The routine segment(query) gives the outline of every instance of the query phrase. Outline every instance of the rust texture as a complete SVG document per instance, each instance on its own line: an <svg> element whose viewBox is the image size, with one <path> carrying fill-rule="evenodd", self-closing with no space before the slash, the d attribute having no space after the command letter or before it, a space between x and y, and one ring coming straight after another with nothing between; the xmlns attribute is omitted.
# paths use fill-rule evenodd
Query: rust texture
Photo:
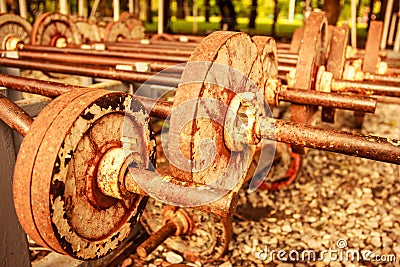
<svg viewBox="0 0 400 267"><path fill-rule="evenodd" d="M20 135L25 136L27 133L30 127L34 120L23 110L8 98L0 94L0 119L5 122L8 126L17 131Z"/></svg>
<svg viewBox="0 0 400 267"><path fill-rule="evenodd" d="M279 100L305 105L320 106L332 108L337 108L341 109L363 111L363 112L374 113L376 106L376 100L368 97L352 95L348 95L336 93L314 92L303 90L298 90L290 88L289 90L281 91L278 96Z"/></svg>
<svg viewBox="0 0 400 267"><path fill-rule="evenodd" d="M30 52L53 53L76 54L98 56L104 56L113 57L128 58L144 60L147 59L151 59L155 61L160 61L157 63L161 64L166 61L169 62L177 62L175 63L187 62L188 56L154 55L147 53L138 53L140 52L135 53L131 52L100 50L96 50L82 49L73 47L61 48L45 46L20 45L19 48L20 52Z"/></svg>
<svg viewBox="0 0 400 267"><path fill-rule="evenodd" d="M369 30L368 31L368 35L366 43L365 54L362 70L364 72L375 73L377 62L378 64L379 52L379 48L382 32L383 23L382 21L378 21L374 20L376 21L371 21Z"/></svg>
<svg viewBox="0 0 400 267"><path fill-rule="evenodd" d="M72 66L57 64L27 61L28 60L19 60L3 58L0 58L0 63L2 66L15 67L25 69L29 69L68 74L77 75L88 76L98 78L103 78L107 79L124 81L129 82L145 82L151 78L152 83L165 86L176 87L179 82L179 77L170 76L164 75L158 75L153 77L153 73L143 73L102 68L98 68L79 66Z"/></svg>
<svg viewBox="0 0 400 267"><path fill-rule="evenodd" d="M302 40L302 44L299 51L299 59L296 67L296 71L294 87L298 89L315 91L315 78L318 67L325 64L327 44L327 21L324 12L313 12L307 20L304 29ZM291 121L307 124L313 124L315 120L316 107L301 105L291 105ZM306 153L305 149L301 147L293 147L294 151L300 153Z"/></svg>
<svg viewBox="0 0 400 267"><path fill-rule="evenodd" d="M57 38L65 38L65 40L71 41L76 44L82 43L81 37L77 28L75 24L70 20L68 16L57 13L52 13L48 12L43 14L38 18L35 21L32 27L30 43L33 45L46 45L55 46L56 44Z"/></svg>
<svg viewBox="0 0 400 267"><path fill-rule="evenodd" d="M299 53L300 47L302 43L303 36L304 30L304 28L299 28L295 30L292 36L292 38L290 48L290 52L293 53Z"/></svg>
<svg viewBox="0 0 400 267"><path fill-rule="evenodd" d="M141 257L144 258L146 257L153 251L168 238L174 235L177 229L177 228L176 224L172 221L168 221L166 224L161 227L158 231L154 233L136 249L137 254Z"/></svg>
<svg viewBox="0 0 400 267"><path fill-rule="evenodd" d="M346 80L334 80L332 86L332 91L346 92L350 92L371 95L376 95L394 97L400 97L400 87L392 85L380 85L375 83L369 82L350 81Z"/></svg>
<svg viewBox="0 0 400 267"><path fill-rule="evenodd" d="M173 103L172 102L156 100L150 98L138 96L134 96L135 99L139 100L146 109L150 112L150 116L155 117L162 119L165 119L171 114L172 110Z"/></svg>
<svg viewBox="0 0 400 267"><path fill-rule="evenodd" d="M18 77L13 76L4 74L0 74L0 86L2 86L16 90L28 93L38 94L44 96L54 98L64 93L68 92L72 90L84 89L85 87L67 84L59 83L48 81L34 79L30 78Z"/></svg>
<svg viewBox="0 0 400 267"><path fill-rule="evenodd" d="M327 70L333 74L333 79L338 79L342 78L343 71L346 58L346 51L348 40L348 36L349 30L347 26L340 27L330 27L331 31L331 36L330 47L326 66ZM322 107L322 121L327 122L334 123L336 114L335 109Z"/></svg>
<svg viewBox="0 0 400 267"><path fill-rule="evenodd" d="M65 53L57 53L51 52L47 53L39 52L19 51L18 54L19 58L23 60L27 59L32 60L44 61L59 62L73 64L79 64L99 66L107 66L126 65L131 66L138 62L144 62L138 59L141 58L128 58L104 56L92 55L69 54ZM172 67L177 65L171 62L160 63L153 61L149 60L145 62L151 64L151 69L154 71L160 71L166 68ZM151 57L147 58L151 60Z"/></svg>
<svg viewBox="0 0 400 267"><path fill-rule="evenodd" d="M270 139L285 143L328 151L354 156L390 163L400 164L400 140L396 140L392 139L368 135L363 135L335 130L318 128L303 124L294 123L281 120L275 120L268 118L260 118L260 131L263 138Z"/></svg>

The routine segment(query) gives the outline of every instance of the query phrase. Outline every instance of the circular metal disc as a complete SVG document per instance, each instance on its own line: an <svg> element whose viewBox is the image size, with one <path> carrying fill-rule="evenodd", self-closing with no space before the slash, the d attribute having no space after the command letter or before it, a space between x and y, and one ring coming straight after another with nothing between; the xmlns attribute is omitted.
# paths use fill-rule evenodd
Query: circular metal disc
<svg viewBox="0 0 400 267"><path fill-rule="evenodd" d="M135 39L141 39L145 37L145 29L142 23L138 17L128 11L124 11L126 12L122 12L120 16L119 21L124 23L127 25L130 32L130 38Z"/></svg>
<svg viewBox="0 0 400 267"><path fill-rule="evenodd" d="M79 31L83 43L97 42L101 42L100 32L98 28L96 23L92 21L88 21L84 18L74 18L74 22L76 26L76 27Z"/></svg>
<svg viewBox="0 0 400 267"><path fill-rule="evenodd" d="M218 187L225 188L232 186L232 177L237 181L243 177L250 163L254 150L250 149L249 154L243 153L231 153L226 147L223 139L224 133L224 125L220 123L226 116L227 109L222 108L229 106L230 102L237 92L248 88L240 82L249 82L248 76L257 85L261 83L262 75L261 62L257 52L257 47L246 33L230 32L214 32L206 37L195 49L182 75L181 82L177 89L170 124L170 145L172 133L179 136L179 143L175 149L169 148L170 158L178 160L172 163L170 159L170 169L173 175L189 182L194 182L200 184L210 184L218 180ZM211 150L204 150L203 140L211 140L212 144ZM178 161L183 157L191 161L190 165L187 169L184 163ZM184 114L180 111L181 107L190 102L194 103L185 107ZM201 114L208 113L210 118L203 118ZM232 86L239 90L234 93ZM240 188L242 184L238 183L236 188ZM236 77L238 73L242 74L240 78ZM192 81L195 75L198 80ZM210 66L207 62L215 64Z"/></svg>
<svg viewBox="0 0 400 267"><path fill-rule="evenodd" d="M6 43L8 38L13 37L17 37L21 39L25 44L28 44L30 40L30 35L32 27L28 21L21 17L14 14L4 13L0 15L0 41L1 47L4 51L6 48Z"/></svg>
<svg viewBox="0 0 400 267"><path fill-rule="evenodd" d="M178 236L174 236L167 239L165 243L170 249L175 250L183 254L185 259L193 261L198 260L202 262L208 262L216 260L222 256L227 249L232 236L232 225L230 217L224 218L217 216L213 214L189 208L185 208L183 209L191 220L192 226L189 234ZM145 209L141 218L141 222L148 232L151 234L160 229L163 225L163 215L164 209L168 206L154 199L149 199L146 209Z"/></svg>
<svg viewBox="0 0 400 267"><path fill-rule="evenodd" d="M311 13L305 24L302 42L299 52L298 62L296 68L296 72L294 88L305 90L315 90L315 79L318 67L325 64L328 40L327 34L328 28L327 20L324 12L311 12ZM306 124L314 124L316 108L303 105L297 105L291 104L291 121ZM294 147L294 151L297 152L304 153L306 149L299 147Z"/></svg>
<svg viewBox="0 0 400 267"><path fill-rule="evenodd" d="M102 257L110 252L131 233L146 203L146 197L127 193L123 200L114 199L101 194L96 188L96 177L98 161L109 149L122 146L122 128L127 127L138 130L136 136L139 146L146 146L149 142L149 136L144 136L143 127L149 127L149 124L143 125L143 119L139 123L133 116L126 120L125 112L132 99L128 94L97 90L80 96L76 98L61 110L48 128L37 151L32 173L30 187L31 191L30 204L36 231L49 247L68 254L76 258L87 260ZM149 155L135 156L137 166L147 167L149 163ZM146 113L141 105L130 106L138 109L130 112ZM59 98L68 97L67 93ZM17 193L19 188L14 188Z"/></svg>
<svg viewBox="0 0 400 267"><path fill-rule="evenodd" d="M272 103L276 102L276 94L275 90L271 90L267 87L267 83L269 79L277 79L278 73L277 50L275 41L272 37L260 36L253 36L252 39L256 45L261 59L262 65L263 74L262 76L262 80L259 87L263 91L265 99L266 99L267 103Z"/></svg>
<svg viewBox="0 0 400 267"><path fill-rule="evenodd" d="M31 34L31 45L38 45L55 46L57 38L65 38L67 43L76 44L81 44L82 40L78 30L76 26L71 19L68 18L68 16L57 13L45 13L38 18L37 18L33 26Z"/></svg>
<svg viewBox="0 0 400 267"><path fill-rule="evenodd" d="M16 162L13 180L13 192L14 204L19 221L27 234L39 244L45 247L50 247L41 236L36 227L33 217L30 197L31 195L31 179L34 165L36 160L36 156L47 130L62 110L71 102L76 98L88 92L94 91L95 89L74 91L57 98L48 104L35 119L30 130L25 137L20 147ZM61 246L55 245L50 248L58 252L63 252Z"/></svg>
<svg viewBox="0 0 400 267"><path fill-rule="evenodd" d="M104 31L104 40L107 41L112 42L116 42L120 40L121 39L126 39L130 38L130 32L128 27L125 23L118 21L116 22L112 21L107 24L107 25Z"/></svg>

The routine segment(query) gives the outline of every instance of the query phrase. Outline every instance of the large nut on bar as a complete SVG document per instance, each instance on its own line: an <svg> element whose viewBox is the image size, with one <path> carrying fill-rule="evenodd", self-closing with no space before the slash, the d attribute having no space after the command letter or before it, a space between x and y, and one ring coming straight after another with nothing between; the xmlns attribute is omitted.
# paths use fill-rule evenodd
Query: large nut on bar
<svg viewBox="0 0 400 267"><path fill-rule="evenodd" d="M247 92L237 94L231 101L229 106L229 110L225 119L224 126L224 138L225 144L230 151L242 151L245 146L253 145L257 145L260 141L260 137L256 134L257 130L257 122L256 118L257 110L262 107L257 107L255 100L256 99L253 93Z"/></svg>
<svg viewBox="0 0 400 267"><path fill-rule="evenodd" d="M377 63L376 68L376 74L383 75L387 74L388 66L387 62L381 61Z"/></svg>
<svg viewBox="0 0 400 267"><path fill-rule="evenodd" d="M316 91L325 92L331 92L331 87L333 78L333 74L331 72L327 72L325 69L325 66L320 66L317 73L317 77L315 87L316 85Z"/></svg>

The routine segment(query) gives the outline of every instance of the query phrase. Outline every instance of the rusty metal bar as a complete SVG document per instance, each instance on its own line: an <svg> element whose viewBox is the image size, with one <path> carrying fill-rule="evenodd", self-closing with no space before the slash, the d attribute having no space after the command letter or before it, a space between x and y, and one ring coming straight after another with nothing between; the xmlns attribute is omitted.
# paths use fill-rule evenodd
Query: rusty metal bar
<svg viewBox="0 0 400 267"><path fill-rule="evenodd" d="M283 101L300 104L307 105L320 106L332 108L336 108L350 110L361 111L369 113L374 113L376 108L376 100L369 97L360 96L354 95L347 95L336 93L330 93L314 91L302 90L290 88L286 90L279 92L278 99Z"/></svg>
<svg viewBox="0 0 400 267"><path fill-rule="evenodd" d="M367 136L342 132L341 131L321 129L306 125L267 118L260 118L261 133L262 137L296 145L336 152L349 155L362 157L391 163L400 164L400 141L374 136ZM22 135L25 136L33 120L21 109L10 100L4 96L0 96L0 113L1 119ZM171 112L172 106L172 102L153 101L149 100L144 102L145 107L155 114L160 114L164 117ZM144 100L142 97L137 100ZM161 106L161 111L157 109Z"/></svg>
<svg viewBox="0 0 400 267"><path fill-rule="evenodd" d="M24 69L28 69L39 70L47 72L63 73L68 74L85 76L130 82L137 82L141 83L145 82L151 78L151 83L171 87L177 87L180 79L177 77L169 75L164 75L160 74L153 77L153 73L143 73L117 70L113 69L98 68L79 66L73 66L57 64L37 62L4 58L0 58L0 65L4 66L20 68Z"/></svg>
<svg viewBox="0 0 400 267"><path fill-rule="evenodd" d="M85 87L73 85L34 79L21 77L12 76L10 75L0 74L0 86L1 86L28 93L31 93L53 98L54 98L64 93L71 91L71 90L84 89Z"/></svg>
<svg viewBox="0 0 400 267"><path fill-rule="evenodd" d="M173 221L167 221L158 231L154 233L138 247L137 247L136 251L138 255L142 258L145 258L168 238L174 235L177 230L177 227Z"/></svg>
<svg viewBox="0 0 400 267"><path fill-rule="evenodd" d="M158 45L162 45L172 47L170 46L177 47L192 47L194 48L198 46L198 43L185 42L175 41L156 40L152 39L154 40L149 40L150 44ZM136 39L123 39L120 41L124 43L135 44L139 44L143 41L142 40ZM107 44L107 43L108 42L104 43Z"/></svg>
<svg viewBox="0 0 400 267"><path fill-rule="evenodd" d="M394 97L400 97L400 89L398 86L388 85L380 85L375 83L361 82L357 81L339 80L334 79L332 83L331 90L337 92L349 92L362 94L373 95L387 96Z"/></svg>
<svg viewBox="0 0 400 267"><path fill-rule="evenodd" d="M263 138L300 146L328 151L380 161L397 164L400 164L400 140L396 140L388 138L344 132L336 130L326 129L319 128L307 125L280 120L262 117L259 121L261 135Z"/></svg>
<svg viewBox="0 0 400 267"><path fill-rule="evenodd" d="M281 91L278 96L278 100L307 105L321 106L360 111L371 113L375 112L376 104L376 100L363 96L351 96L347 95L314 91L299 90L292 88L288 88L289 90ZM59 83L12 76L0 74L0 85L24 92L38 94L54 98L61 94L72 90L85 88L85 87L63 84ZM172 107L172 102L158 101L152 99L136 96L150 112L151 116L165 119L170 114ZM161 81L152 77L151 84L159 84L166 81ZM180 82L178 77L170 78L172 82L174 80L177 85ZM139 78L143 78L138 72ZM141 81L144 82L148 79Z"/></svg>
<svg viewBox="0 0 400 267"><path fill-rule="evenodd" d="M279 54L277 59L278 65L279 68L279 64L293 65L294 67L297 64L298 60L296 59L282 57L281 58Z"/></svg>
<svg viewBox="0 0 400 267"><path fill-rule="evenodd" d="M364 77L364 80L378 82L387 83L388 85L391 84L400 84L400 77L393 76L387 75L383 75L369 74Z"/></svg>
<svg viewBox="0 0 400 267"><path fill-rule="evenodd" d="M108 56L125 58L144 59L163 62L163 61L180 63L183 62L187 62L188 56L167 55L163 54L159 55L153 55L149 53L136 53L130 52L130 53L118 51L99 50L95 50L75 48L59 48L43 46L35 46L22 44L18 46L19 51L34 51L42 53L46 52L47 53L53 52L56 53L79 54L91 55L100 56Z"/></svg>
<svg viewBox="0 0 400 267"><path fill-rule="evenodd" d="M127 46L123 44L115 43L118 45L107 45L106 49L110 51L121 51L128 52L145 53L149 53L155 55L162 54L167 55L171 55L190 56L194 50L190 49L184 50L185 49L171 47L164 49L149 47L144 46L146 45L140 46Z"/></svg>
<svg viewBox="0 0 400 267"><path fill-rule="evenodd" d="M21 59L26 60L35 60L46 61L59 62L73 64L81 64L99 66L110 66L123 65L132 66L138 62L142 62L144 61L135 60L128 58L103 56L89 55L74 54L54 53L44 53L24 51L19 51L17 56ZM147 61L153 71L161 71L167 68L171 67L176 66L176 63L163 63ZM181 71L182 69L180 68L175 71Z"/></svg>
<svg viewBox="0 0 400 267"><path fill-rule="evenodd" d="M135 95L134 97L142 103L146 110L150 111L150 116L162 119L166 119L171 113L172 111L173 103L172 102L164 101L157 100L145 97L143 97Z"/></svg>
<svg viewBox="0 0 400 267"><path fill-rule="evenodd" d="M28 114L12 101L7 97L0 94L0 119L6 123L10 127L16 131L22 136L26 136L27 133L30 127L33 122L33 120Z"/></svg>

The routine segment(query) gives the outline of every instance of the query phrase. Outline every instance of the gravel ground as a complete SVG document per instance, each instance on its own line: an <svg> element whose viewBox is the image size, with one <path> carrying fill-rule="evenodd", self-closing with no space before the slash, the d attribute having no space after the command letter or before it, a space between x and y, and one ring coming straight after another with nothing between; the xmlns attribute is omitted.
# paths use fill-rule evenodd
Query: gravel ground
<svg viewBox="0 0 400 267"><path fill-rule="evenodd" d="M281 267L304 266L400 266L400 208L400 195L397 187L399 176L399 168L395 165L315 150L311 150L304 158L303 167L299 176L293 184L281 191L257 191L249 194L244 188L240 193L240 200L238 210L239 215L234 217L234 234L227 253L220 261L204 264L186 261L175 251L169 251L165 245L161 246L144 261L140 260L134 255L124 261L121 266L167 266L171 263L183 262L191 266L217 266L221 267L240 266L277 266ZM372 134L399 139L400 133L400 117L395 115L398 111L398 105L379 104L376 114L366 116L362 134ZM333 261L329 261L329 254L325 254L324 261L309 261L306 253L305 260L295 261L279 261L276 254L272 261L262 253L266 250L286 250L287 254L296 249L301 257L303 250L313 250L318 253L329 249L339 251L332 255ZM351 254L348 260L334 260L335 256L345 255L348 250L358 250L365 255L370 251L377 255L396 255L397 263L366 261L361 259L360 261L352 260ZM332 127L345 130L352 130L353 120L352 113L342 111L338 114L339 121ZM297 255L291 252L292 258Z"/></svg>

